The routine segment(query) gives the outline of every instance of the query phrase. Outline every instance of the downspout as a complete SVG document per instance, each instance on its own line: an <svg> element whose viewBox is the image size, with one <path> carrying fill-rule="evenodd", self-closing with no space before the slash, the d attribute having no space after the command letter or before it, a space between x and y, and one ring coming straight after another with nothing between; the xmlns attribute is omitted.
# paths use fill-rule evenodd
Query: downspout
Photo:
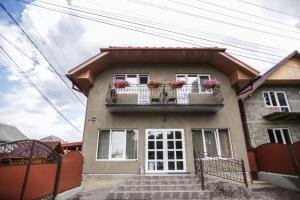
<svg viewBox="0 0 300 200"><path fill-rule="evenodd" d="M243 130L246 144L247 150L248 151L253 151L254 149L251 144L250 136L248 126L245 112L244 105L242 100L240 100L238 101L239 105L240 111L242 122Z"/></svg>
<svg viewBox="0 0 300 200"><path fill-rule="evenodd" d="M253 182L253 179L257 179L257 164L255 154L255 148L252 147L251 142L248 126L245 111L244 104L242 100L240 100L238 101L241 115L243 131L244 132L244 136L247 149L247 156L250 168L251 176L251 182ZM254 159L253 157L254 155Z"/></svg>

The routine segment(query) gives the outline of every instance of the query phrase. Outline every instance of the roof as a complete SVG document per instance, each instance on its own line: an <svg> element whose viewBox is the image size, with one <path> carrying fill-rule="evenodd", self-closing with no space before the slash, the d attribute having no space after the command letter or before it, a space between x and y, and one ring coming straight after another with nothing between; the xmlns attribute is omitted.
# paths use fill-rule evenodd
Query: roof
<svg viewBox="0 0 300 200"><path fill-rule="evenodd" d="M62 139L58 137L53 135L50 135L46 137L40 139L40 141L45 142L59 142L63 144L67 142Z"/></svg>
<svg viewBox="0 0 300 200"><path fill-rule="evenodd" d="M294 51L288 55L286 57L276 64L255 81L251 83L241 91L238 95L238 99L243 101L245 99L258 89L259 87L265 83L272 74L284 64L292 58L295 57L300 58L300 55L298 51L296 50ZM284 83L282 81L278 81L279 85L280 84ZM300 78L299 79L300 81Z"/></svg>
<svg viewBox="0 0 300 200"><path fill-rule="evenodd" d="M53 150L54 150L59 154L64 154L64 151L62 145L59 141L41 141L48 146Z"/></svg>
<svg viewBox="0 0 300 200"><path fill-rule="evenodd" d="M82 142L71 142L73 143L68 143L62 144L62 146L63 148L70 147L82 146Z"/></svg>
<svg viewBox="0 0 300 200"><path fill-rule="evenodd" d="M258 76L259 72L253 68L225 52L226 48L197 48L151 47L110 47L108 48L101 48L99 53L72 69L66 74L67 76L77 88L80 91L86 95L88 94L90 88L93 86L95 77L99 74L115 64L126 63L130 64L141 63L158 63L162 64L183 63L206 63L210 64L231 78L231 84L240 88L244 87L249 81Z"/></svg>
<svg viewBox="0 0 300 200"><path fill-rule="evenodd" d="M23 134L17 127L0 123L0 141L9 142L20 140L28 139L28 137Z"/></svg>
<svg viewBox="0 0 300 200"><path fill-rule="evenodd" d="M36 140L23 140L19 142L17 142L13 145L11 145L11 149L7 152L3 152L0 154L0 158L25 158L30 156L31 150L33 146L33 142L35 142L34 151L34 153L33 151L35 157L43 158L47 158L48 157L54 152L58 154L63 155L64 151L60 143L61 142L50 142L52 143L38 141ZM49 149L44 147L44 146L48 146L51 150L49 152Z"/></svg>

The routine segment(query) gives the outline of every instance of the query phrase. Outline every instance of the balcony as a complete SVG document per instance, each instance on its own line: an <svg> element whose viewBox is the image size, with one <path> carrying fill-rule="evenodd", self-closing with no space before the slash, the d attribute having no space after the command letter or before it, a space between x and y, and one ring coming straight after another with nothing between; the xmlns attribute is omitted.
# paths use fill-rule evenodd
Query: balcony
<svg viewBox="0 0 300 200"><path fill-rule="evenodd" d="M168 85L163 85L156 89L150 89L145 85L132 85L132 83L129 87L123 88L115 88L111 85L108 86L108 90L106 98L106 106L110 112L216 112L224 107L222 94L220 89L213 89L205 90L202 86L197 84L189 85L185 85L181 88L173 89Z"/></svg>

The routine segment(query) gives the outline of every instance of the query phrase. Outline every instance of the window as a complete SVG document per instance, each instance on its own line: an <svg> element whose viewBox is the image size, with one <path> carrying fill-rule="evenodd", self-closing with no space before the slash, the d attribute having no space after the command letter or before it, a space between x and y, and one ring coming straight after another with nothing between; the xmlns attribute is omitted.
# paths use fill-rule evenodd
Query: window
<svg viewBox="0 0 300 200"><path fill-rule="evenodd" d="M232 152L231 145L230 134L228 129L199 129L197 130L193 130L192 138L193 140L193 148L202 152L207 156L205 157L212 157L231 158L232 156Z"/></svg>
<svg viewBox="0 0 300 200"><path fill-rule="evenodd" d="M99 130L98 135L98 143L97 156L97 160L136 160L137 158L137 145L138 137L137 130Z"/></svg>
<svg viewBox="0 0 300 200"><path fill-rule="evenodd" d="M268 131L269 138L271 143L287 144L291 144L292 142L291 143L291 138L289 132L290 131L286 128L272 128L274 129L270 129L266 130Z"/></svg>
<svg viewBox="0 0 300 200"><path fill-rule="evenodd" d="M266 108L267 107L279 107L282 112L290 112L290 110L287 99L285 92L271 91L264 91L263 94L263 96Z"/></svg>
<svg viewBox="0 0 300 200"><path fill-rule="evenodd" d="M149 75L141 74L118 74L114 75L114 80L126 80L132 85L140 84L144 85L142 84L147 84L149 79Z"/></svg>
<svg viewBox="0 0 300 200"><path fill-rule="evenodd" d="M201 87L203 86L201 86L204 82L205 81L210 79L210 75L208 74L177 74L176 76L176 80L182 80L186 82L186 87L191 87L191 92L194 93L205 92L206 90Z"/></svg>

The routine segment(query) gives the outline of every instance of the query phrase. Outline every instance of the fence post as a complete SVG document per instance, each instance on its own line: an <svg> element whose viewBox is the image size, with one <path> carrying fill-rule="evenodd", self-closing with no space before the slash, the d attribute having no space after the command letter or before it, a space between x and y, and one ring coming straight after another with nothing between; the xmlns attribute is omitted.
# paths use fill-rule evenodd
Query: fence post
<svg viewBox="0 0 300 200"><path fill-rule="evenodd" d="M58 192L58 188L60 179L61 171L62 162L62 158L60 155L57 161L57 168L54 188L53 193L53 200L56 198Z"/></svg>
<svg viewBox="0 0 300 200"><path fill-rule="evenodd" d="M31 147L29 158L27 164L26 170L23 183L21 192L20 196L20 200L23 200L24 198L25 193L28 179L31 165L32 161L32 157L35 146L35 141L33 140Z"/></svg>
<svg viewBox="0 0 300 200"><path fill-rule="evenodd" d="M203 165L203 161L200 157L198 158L200 161L200 170L201 178L200 176L201 180L201 186L202 190L205 190L204 179Z"/></svg>
<svg viewBox="0 0 300 200"><path fill-rule="evenodd" d="M295 169L296 175L299 176L300 176L300 170L299 163L297 161L294 148L292 144L288 144L288 147L290 155L293 165Z"/></svg>
<svg viewBox="0 0 300 200"><path fill-rule="evenodd" d="M248 187L248 183L247 180L245 166L243 158L242 160L241 158L242 170L244 182L246 186L247 187Z"/></svg>

